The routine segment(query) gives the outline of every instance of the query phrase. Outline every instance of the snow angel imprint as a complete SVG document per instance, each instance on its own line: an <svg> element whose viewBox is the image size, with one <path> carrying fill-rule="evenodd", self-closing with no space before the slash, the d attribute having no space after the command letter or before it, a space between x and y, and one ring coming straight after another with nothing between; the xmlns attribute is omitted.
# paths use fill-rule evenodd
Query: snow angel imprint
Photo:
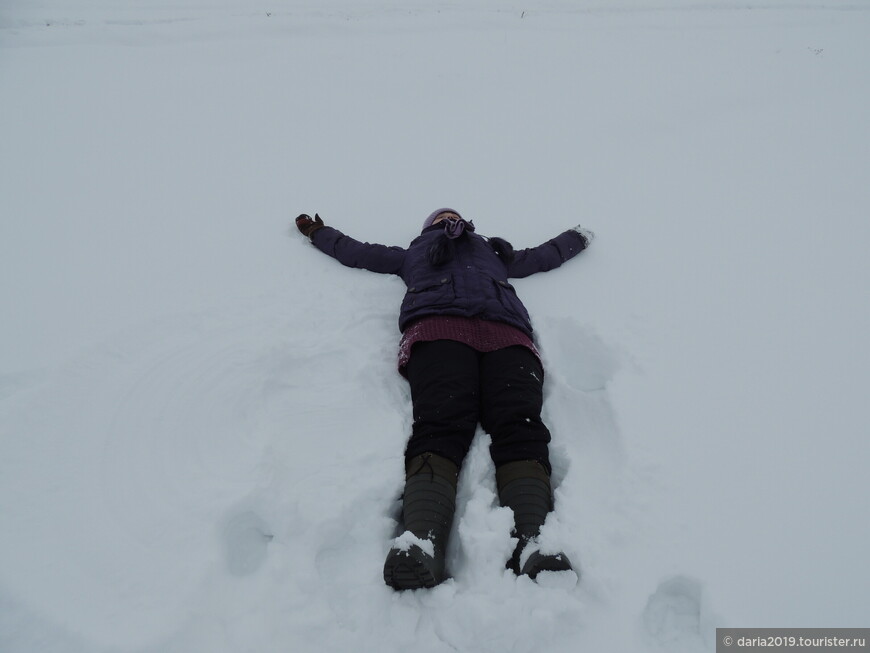
<svg viewBox="0 0 870 653"><path fill-rule="evenodd" d="M533 340L529 315L509 281L558 267L588 247L594 234L578 226L534 248L515 250L505 239L483 237L455 209L441 208L429 215L422 225L422 233L405 248L360 242L324 224L319 216L299 215L295 224L316 248L347 266L400 276L408 287L400 309L399 371L410 383L413 413L412 431L405 450L405 483L402 508L405 531L389 552L384 567L384 582L398 590L432 587L446 579L445 552L454 513L458 473L479 423L492 438L490 452L495 465L499 502L513 510L517 545L506 567L533 578L541 571L564 571L573 569L566 555L539 552L536 539L553 503L548 445L551 436L541 417L544 371Z"/></svg>

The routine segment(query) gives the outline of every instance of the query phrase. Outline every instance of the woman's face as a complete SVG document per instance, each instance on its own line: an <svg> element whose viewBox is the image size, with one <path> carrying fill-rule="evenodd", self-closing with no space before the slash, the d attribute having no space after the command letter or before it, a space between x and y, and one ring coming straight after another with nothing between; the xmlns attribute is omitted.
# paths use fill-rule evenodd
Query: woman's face
<svg viewBox="0 0 870 653"><path fill-rule="evenodd" d="M454 218L455 219L460 219L460 216L453 212L445 212L438 215L435 219L432 224L436 224L446 219Z"/></svg>

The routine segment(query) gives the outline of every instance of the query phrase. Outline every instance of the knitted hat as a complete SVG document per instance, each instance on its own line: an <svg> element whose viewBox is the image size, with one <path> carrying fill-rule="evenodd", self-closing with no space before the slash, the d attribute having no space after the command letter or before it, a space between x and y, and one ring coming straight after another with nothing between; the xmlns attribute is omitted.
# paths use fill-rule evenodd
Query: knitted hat
<svg viewBox="0 0 870 653"><path fill-rule="evenodd" d="M461 215L455 210L451 208L439 208L430 214L424 222L423 225L423 229L425 229L433 224L436 218L440 215L447 212L454 213L461 217Z"/></svg>

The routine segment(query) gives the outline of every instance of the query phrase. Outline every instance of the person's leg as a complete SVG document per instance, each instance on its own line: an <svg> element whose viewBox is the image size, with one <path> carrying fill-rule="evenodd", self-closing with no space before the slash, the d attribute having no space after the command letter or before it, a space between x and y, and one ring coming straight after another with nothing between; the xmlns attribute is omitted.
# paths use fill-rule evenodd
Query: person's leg
<svg viewBox="0 0 870 653"><path fill-rule="evenodd" d="M460 467L469 449L475 433L479 417L479 353L469 346L450 340L415 343L406 369L407 377L410 384L413 408L413 420L412 433L406 448L406 461L423 453L435 453L452 461Z"/></svg>
<svg viewBox="0 0 870 653"><path fill-rule="evenodd" d="M513 346L481 355L480 372L481 412L480 420L483 427L492 438L491 455L496 466L519 460L538 460L549 475L551 471L548 448L551 437L541 418L543 399L543 369L540 362L533 352L523 346Z"/></svg>
<svg viewBox="0 0 870 653"><path fill-rule="evenodd" d="M542 571L565 571L573 569L564 553L544 554L537 549L536 539L548 515L554 507L550 476L551 470L548 451L550 433L541 419L543 399L543 369L537 357L525 347L510 347L482 355L481 364L481 423L492 439L491 454L496 467L496 477L500 504L513 509L515 526L513 534L518 540L517 546L506 566L518 575L526 574L533 578Z"/></svg>
<svg viewBox="0 0 870 653"><path fill-rule="evenodd" d="M478 419L478 353L470 347L453 341L440 340L415 344L406 371L411 387L414 420L412 434L406 449L406 474L402 510L405 530L416 538L393 547L388 554L384 567L384 579L387 585L399 590L433 587L446 579L445 558L447 542L453 521L458 473L475 433Z"/></svg>
<svg viewBox="0 0 870 653"><path fill-rule="evenodd" d="M391 549L384 564L384 580L387 585L397 590L426 588L433 587L446 579L445 558L447 542L453 519L458 475L458 467L451 461L437 454L425 453L409 459L406 463L406 480L404 488L402 509L405 531L415 538Z"/></svg>
<svg viewBox="0 0 870 653"><path fill-rule="evenodd" d="M506 463L496 468L496 476L498 492L501 505L512 509L514 513L514 529L512 535L518 539L518 543L506 566L518 575L525 574L534 579L540 571L565 571L572 570L572 566L565 553L542 553L538 547L537 538L548 514L554 509L553 495L549 475L538 460L521 460Z"/></svg>

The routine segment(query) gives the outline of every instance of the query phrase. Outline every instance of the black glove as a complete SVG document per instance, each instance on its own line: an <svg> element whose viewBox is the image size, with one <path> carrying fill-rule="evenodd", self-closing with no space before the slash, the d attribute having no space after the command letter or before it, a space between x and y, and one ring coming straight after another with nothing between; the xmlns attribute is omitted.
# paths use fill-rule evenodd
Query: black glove
<svg viewBox="0 0 870 653"><path fill-rule="evenodd" d="M301 233L310 239L313 233L318 229L323 227L324 223L317 213L313 220L308 214L300 214L295 221L297 227Z"/></svg>

